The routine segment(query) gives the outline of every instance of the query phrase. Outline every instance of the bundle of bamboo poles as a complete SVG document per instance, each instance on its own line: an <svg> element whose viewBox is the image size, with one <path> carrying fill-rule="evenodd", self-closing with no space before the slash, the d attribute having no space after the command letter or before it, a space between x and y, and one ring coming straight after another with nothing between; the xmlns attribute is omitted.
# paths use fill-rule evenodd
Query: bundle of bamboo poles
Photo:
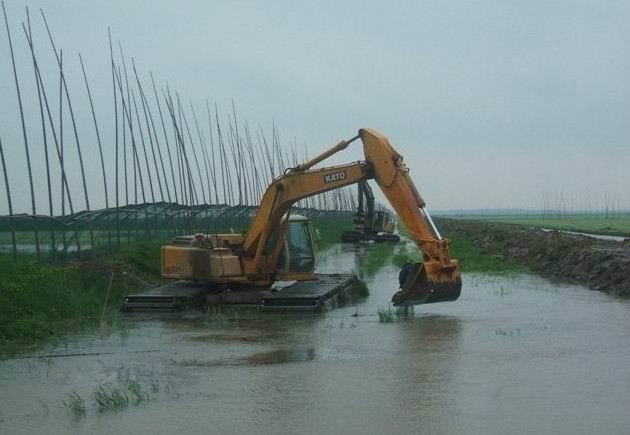
<svg viewBox="0 0 630 435"><path fill-rule="evenodd" d="M122 240L132 240L131 233L138 234L140 226L148 236L157 216L174 223L169 211L151 211L150 204L181 206L189 220L200 219L200 210L216 210L219 205L228 209L258 205L267 185L288 167L296 166L307 159L307 147L281 141L275 121L267 132L260 124L254 129L246 122L239 121L234 100L227 115L220 113L216 103L212 104L206 99L201 112L190 100L186 106L178 92L167 85L158 88L153 73L140 74L133 58L126 58L120 41L114 51L111 34L108 28L113 124L104 130L112 134L101 135L103 127L96 113L106 110L95 106L83 57L79 52L77 68L81 67L83 104L89 104L94 131L79 133L75 107L67 72L71 66L62 49L58 48L43 10L39 13L48 39L40 43L48 46L55 60L55 70L46 75L41 66L28 8L21 26L32 68L30 74L18 71L12 31L4 2L1 2L20 118L26 169L30 194L30 209L25 213L16 213L11 186L15 182L7 168L7 161L17 154L13 144L3 144L0 133L0 154L8 215L0 221L8 224L4 231L11 234L10 252L17 256L19 242L26 239L24 232L32 234L33 251L39 259L43 252L89 251L103 240L103 228L107 228L105 238L108 249L119 246ZM302 200L297 206L305 210L350 211L356 207L352 189L340 189ZM38 125L28 125L21 89L30 85L36 90ZM86 174L86 159L98 159L100 173L96 177ZM33 177L33 163L38 159L44 159L45 176ZM44 185L47 195L44 213L35 192ZM94 213L91 197L100 189L97 199L104 202L104 208ZM68 163L70 159L78 161L80 182L76 182L76 173ZM96 142L97 152L87 149L86 144ZM234 224L214 219L213 225ZM78 202L75 184L81 186ZM78 223L74 220L78 215L84 218ZM32 133L35 128L42 131L36 135ZM113 174L106 169L113 167Z"/></svg>

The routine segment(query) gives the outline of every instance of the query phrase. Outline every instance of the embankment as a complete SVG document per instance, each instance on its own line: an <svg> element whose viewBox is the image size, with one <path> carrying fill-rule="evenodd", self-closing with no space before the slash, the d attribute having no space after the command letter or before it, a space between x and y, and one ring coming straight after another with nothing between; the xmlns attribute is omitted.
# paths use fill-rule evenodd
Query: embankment
<svg viewBox="0 0 630 435"><path fill-rule="evenodd" d="M77 328L92 328L98 326L102 316L117 311L123 297L129 293L155 286L159 279L159 242L143 242L126 246L116 253L97 255L84 259L70 259L62 264L39 263L32 256L19 256L15 262L11 256L0 256L0 357L28 350L49 339L60 337Z"/></svg>
<svg viewBox="0 0 630 435"><path fill-rule="evenodd" d="M618 295L630 295L630 243L599 240L584 236L566 234L555 231L546 232L539 229L520 225L438 218L438 224L442 232L447 238L468 239L483 253L503 256L506 260L517 262L544 276L582 284L590 288Z"/></svg>

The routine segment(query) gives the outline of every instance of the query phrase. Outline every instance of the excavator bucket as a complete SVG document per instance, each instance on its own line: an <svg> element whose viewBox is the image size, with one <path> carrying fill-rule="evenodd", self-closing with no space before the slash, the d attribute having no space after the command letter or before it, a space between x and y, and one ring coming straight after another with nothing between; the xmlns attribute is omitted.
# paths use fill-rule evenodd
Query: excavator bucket
<svg viewBox="0 0 630 435"><path fill-rule="evenodd" d="M461 292L462 283L458 263L452 260L449 265L441 265L434 261L430 261L423 263L409 263L403 266L399 275L399 278L401 290L394 295L392 299L393 306L416 305L457 300Z"/></svg>

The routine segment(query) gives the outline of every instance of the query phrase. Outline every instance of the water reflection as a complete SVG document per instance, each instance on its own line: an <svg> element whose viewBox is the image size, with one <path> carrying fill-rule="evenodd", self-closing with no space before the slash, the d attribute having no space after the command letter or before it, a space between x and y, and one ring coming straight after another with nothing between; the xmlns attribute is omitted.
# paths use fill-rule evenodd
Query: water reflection
<svg viewBox="0 0 630 435"><path fill-rule="evenodd" d="M398 357L393 360L397 381L389 399L409 418L416 419L439 412L436 408L443 405L442 401L440 396L445 392L445 388L451 383L454 373L461 369L463 358L460 342L463 326L461 321L458 317L443 315L427 315L409 319L397 324L398 349Z"/></svg>
<svg viewBox="0 0 630 435"><path fill-rule="evenodd" d="M316 357L315 348L309 347L307 348L282 348L269 351L257 352L241 357L211 360L189 359L183 359L178 361L174 360L173 363L180 367L207 367L249 366L284 364L288 363L313 361Z"/></svg>
<svg viewBox="0 0 630 435"><path fill-rule="evenodd" d="M314 361L316 354L314 347L310 347L305 349L280 349L252 354L244 359L248 364L257 365L282 364L286 363Z"/></svg>

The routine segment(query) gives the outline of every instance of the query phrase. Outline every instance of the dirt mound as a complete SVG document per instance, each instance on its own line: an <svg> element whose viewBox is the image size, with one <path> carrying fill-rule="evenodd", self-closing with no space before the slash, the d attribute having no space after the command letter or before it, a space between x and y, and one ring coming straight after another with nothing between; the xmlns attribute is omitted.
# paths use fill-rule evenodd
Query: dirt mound
<svg viewBox="0 0 630 435"><path fill-rule="evenodd" d="M598 240L585 236L567 234L556 231L545 231L535 228L519 225L439 218L439 226L447 238L467 238L484 253L500 255L526 265L542 275L582 284L594 289L620 295L630 295L630 241L621 242Z"/></svg>

